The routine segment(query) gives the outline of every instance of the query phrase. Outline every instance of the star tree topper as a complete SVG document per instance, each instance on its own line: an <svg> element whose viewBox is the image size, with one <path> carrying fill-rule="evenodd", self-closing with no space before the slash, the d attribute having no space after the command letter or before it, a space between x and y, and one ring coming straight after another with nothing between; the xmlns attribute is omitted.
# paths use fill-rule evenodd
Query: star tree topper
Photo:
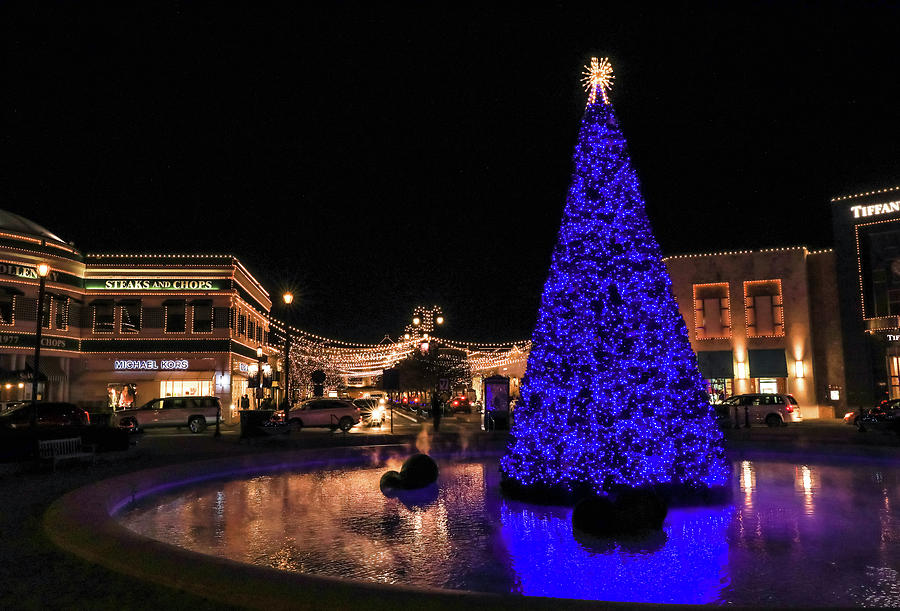
<svg viewBox="0 0 900 611"><path fill-rule="evenodd" d="M605 105L609 103L606 92L612 85L612 81L615 77L612 74L612 68L606 57L598 61L598 58L592 56L590 66L584 66L583 78L582 81L586 90L589 94L587 105L595 104L598 89Z"/></svg>

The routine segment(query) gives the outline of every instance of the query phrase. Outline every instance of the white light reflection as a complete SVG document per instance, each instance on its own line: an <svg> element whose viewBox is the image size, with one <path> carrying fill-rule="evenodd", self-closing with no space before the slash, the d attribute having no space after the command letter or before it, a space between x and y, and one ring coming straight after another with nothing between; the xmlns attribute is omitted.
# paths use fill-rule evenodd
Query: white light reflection
<svg viewBox="0 0 900 611"><path fill-rule="evenodd" d="M795 479L794 484L795 490L803 494L803 504L804 514L809 515L813 515L815 510L814 499L814 492L818 487L816 480L818 476L806 465L801 465L795 468Z"/></svg>
<svg viewBox="0 0 900 611"><path fill-rule="evenodd" d="M740 462L740 489L744 496L744 507L748 510L753 510L753 497L756 487L756 479L755 470L751 461L745 461Z"/></svg>

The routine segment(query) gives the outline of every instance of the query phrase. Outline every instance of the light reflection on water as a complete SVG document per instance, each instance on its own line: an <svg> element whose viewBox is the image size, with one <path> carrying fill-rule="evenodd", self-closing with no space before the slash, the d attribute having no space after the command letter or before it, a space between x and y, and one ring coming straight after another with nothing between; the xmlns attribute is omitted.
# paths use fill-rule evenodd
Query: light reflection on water
<svg viewBox="0 0 900 611"><path fill-rule="evenodd" d="M496 461L441 463L439 485L402 498L386 498L377 486L385 467L344 468L303 473L279 473L234 481L212 482L146 499L120 516L128 527L144 535L201 552L281 569L370 581L493 592L617 601L741 604L900 606L900 519L897 514L900 479L893 464L857 462L849 466L746 459L733 464L734 504L728 507L671 508L662 535L646 541L602 542L572 536L570 508L537 506L501 499Z"/></svg>

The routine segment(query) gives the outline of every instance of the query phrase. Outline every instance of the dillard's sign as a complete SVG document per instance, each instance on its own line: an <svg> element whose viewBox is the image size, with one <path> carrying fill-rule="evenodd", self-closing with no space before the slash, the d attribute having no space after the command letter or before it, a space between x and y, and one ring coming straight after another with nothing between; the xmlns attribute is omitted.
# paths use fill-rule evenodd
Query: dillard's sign
<svg viewBox="0 0 900 611"><path fill-rule="evenodd" d="M212 280L202 280L180 279L175 280L153 279L86 279L85 288L89 290L205 290L220 290L220 281Z"/></svg>
<svg viewBox="0 0 900 611"><path fill-rule="evenodd" d="M21 265L5 263L0 263L0 275L11 276L20 278L38 280L38 276L36 268ZM57 280L58 273L51 270L48 279L52 282L56 282Z"/></svg>
<svg viewBox="0 0 900 611"><path fill-rule="evenodd" d="M862 206L862 205L853 206L850 208L854 218L874 216L886 214L894 212L900 212L900 201L895 201L889 202Z"/></svg>

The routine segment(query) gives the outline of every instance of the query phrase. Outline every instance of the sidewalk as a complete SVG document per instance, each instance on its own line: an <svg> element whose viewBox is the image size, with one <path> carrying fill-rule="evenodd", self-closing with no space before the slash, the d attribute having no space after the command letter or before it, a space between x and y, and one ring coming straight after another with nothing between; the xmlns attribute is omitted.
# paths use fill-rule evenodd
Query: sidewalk
<svg viewBox="0 0 900 611"><path fill-rule="evenodd" d="M725 430L726 446L730 451L753 450L774 451L791 454L889 456L900 457L900 434L870 431L861 434L855 426L847 425L841 420L820 420L816 419L773 428L762 425L745 428Z"/></svg>

